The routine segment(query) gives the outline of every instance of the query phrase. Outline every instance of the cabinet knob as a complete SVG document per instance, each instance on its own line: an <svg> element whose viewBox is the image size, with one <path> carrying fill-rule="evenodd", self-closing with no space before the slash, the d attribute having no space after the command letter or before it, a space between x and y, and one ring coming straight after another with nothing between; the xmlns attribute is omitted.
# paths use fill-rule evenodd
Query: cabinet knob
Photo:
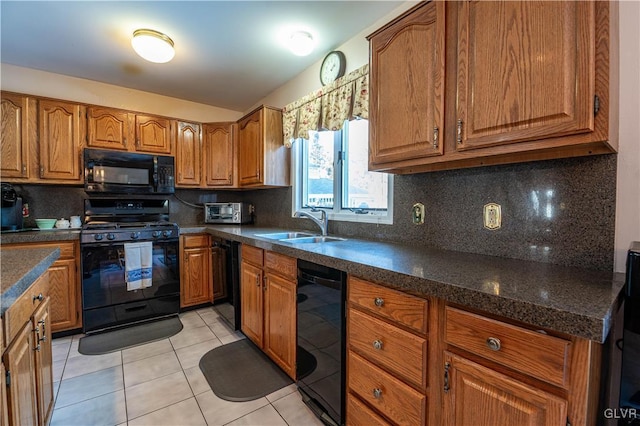
<svg viewBox="0 0 640 426"><path fill-rule="evenodd" d="M384 299L377 297L374 300L374 304L378 307L382 307L384 304Z"/></svg>
<svg viewBox="0 0 640 426"><path fill-rule="evenodd" d="M494 351L499 351L501 348L501 342L498 338L490 337L486 340L487 347L491 350Z"/></svg>
<svg viewBox="0 0 640 426"><path fill-rule="evenodd" d="M377 350L381 350L383 347L383 342L380 340L375 340L373 343L373 348Z"/></svg>
<svg viewBox="0 0 640 426"><path fill-rule="evenodd" d="M377 388L373 390L373 395L375 399L380 399L382 396L382 390L378 388Z"/></svg>
<svg viewBox="0 0 640 426"><path fill-rule="evenodd" d="M44 299L43 295L41 292L39 295L35 296L33 296L33 302L37 301L35 300L42 301Z"/></svg>

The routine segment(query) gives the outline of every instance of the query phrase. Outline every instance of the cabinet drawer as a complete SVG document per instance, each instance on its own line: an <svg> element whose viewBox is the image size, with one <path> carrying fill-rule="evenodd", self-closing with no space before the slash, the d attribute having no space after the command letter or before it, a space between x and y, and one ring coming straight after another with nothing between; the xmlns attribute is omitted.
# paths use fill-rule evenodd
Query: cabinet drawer
<svg viewBox="0 0 640 426"><path fill-rule="evenodd" d="M426 421L426 396L420 393L393 376L380 369L353 352L349 350L348 359L348 387L353 393L396 423L400 425L424 425Z"/></svg>
<svg viewBox="0 0 640 426"><path fill-rule="evenodd" d="M241 260L245 261L261 267L263 266L263 250L252 246L243 244L241 247Z"/></svg>
<svg viewBox="0 0 640 426"><path fill-rule="evenodd" d="M49 281L48 272L46 272L34 282L11 306L5 313L3 318L4 332L4 338L7 343L12 341L20 330L29 319L33 313L48 295L49 291ZM42 298L37 297L41 294Z"/></svg>
<svg viewBox="0 0 640 426"><path fill-rule="evenodd" d="M372 361L424 390L427 385L426 369L427 351L427 343L425 339L354 309L350 309L348 327L350 349L354 350L365 356Z"/></svg>
<svg viewBox="0 0 640 426"><path fill-rule="evenodd" d="M210 243L209 235L190 235L186 236L183 236L183 240L184 248L194 248L209 247Z"/></svg>
<svg viewBox="0 0 640 426"><path fill-rule="evenodd" d="M356 397L349 393L347 396L347 403L346 426L386 426L391 424L371 410Z"/></svg>
<svg viewBox="0 0 640 426"><path fill-rule="evenodd" d="M76 258L76 251L75 249L76 243L72 242L55 242L53 243L22 243L10 244L9 247L14 248L28 247L29 248L44 247L42 248L51 247L59 247L60 253L59 259L63 259L67 258L74 259Z"/></svg>
<svg viewBox="0 0 640 426"><path fill-rule="evenodd" d="M353 277L349 277L349 302L404 325L425 335L427 331L427 314L428 302L424 299L416 297Z"/></svg>
<svg viewBox="0 0 640 426"><path fill-rule="evenodd" d="M568 385L568 366L570 342L556 337L543 334L487 318L451 307L446 307L446 318L445 341L448 343L521 372L538 378L547 382L565 387Z"/></svg>
<svg viewBox="0 0 640 426"><path fill-rule="evenodd" d="M269 251L265 251L264 258L265 268L276 274L280 275L291 280L295 280L297 276L297 259Z"/></svg>

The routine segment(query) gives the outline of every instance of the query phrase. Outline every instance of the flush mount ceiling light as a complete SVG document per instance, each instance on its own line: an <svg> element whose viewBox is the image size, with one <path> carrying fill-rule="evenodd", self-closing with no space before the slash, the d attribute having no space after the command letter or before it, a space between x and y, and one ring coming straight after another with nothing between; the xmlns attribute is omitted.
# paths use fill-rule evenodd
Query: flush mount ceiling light
<svg viewBox="0 0 640 426"><path fill-rule="evenodd" d="M298 56L307 56L313 51L314 47L314 41L312 36L309 32L303 31L295 31L289 36L288 43L288 47L290 51L294 54Z"/></svg>
<svg viewBox="0 0 640 426"><path fill-rule="evenodd" d="M148 61L156 63L165 63L170 61L175 55L174 44L172 40L166 35L157 31L148 29L139 29L133 32L132 46L138 55Z"/></svg>

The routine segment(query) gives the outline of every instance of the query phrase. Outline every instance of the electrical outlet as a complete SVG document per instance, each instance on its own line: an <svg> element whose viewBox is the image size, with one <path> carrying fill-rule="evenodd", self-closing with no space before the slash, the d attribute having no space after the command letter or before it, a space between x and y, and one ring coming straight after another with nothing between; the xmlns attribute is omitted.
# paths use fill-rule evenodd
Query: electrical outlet
<svg viewBox="0 0 640 426"><path fill-rule="evenodd" d="M424 205L421 203L415 203L412 208L412 222L417 225L425 223L424 222L424 216L425 212Z"/></svg>
<svg viewBox="0 0 640 426"><path fill-rule="evenodd" d="M483 216L484 228L491 230L496 230L501 228L501 205L494 203L489 203L484 206Z"/></svg>

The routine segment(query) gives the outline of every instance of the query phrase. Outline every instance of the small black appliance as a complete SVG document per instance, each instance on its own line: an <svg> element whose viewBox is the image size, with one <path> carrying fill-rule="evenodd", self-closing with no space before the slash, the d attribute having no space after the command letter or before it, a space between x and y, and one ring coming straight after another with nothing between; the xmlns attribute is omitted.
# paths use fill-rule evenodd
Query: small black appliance
<svg viewBox="0 0 640 426"><path fill-rule="evenodd" d="M13 186L7 183L1 183L1 231L9 231L18 230L23 228L23 220L22 211L23 205L22 198L18 196Z"/></svg>

